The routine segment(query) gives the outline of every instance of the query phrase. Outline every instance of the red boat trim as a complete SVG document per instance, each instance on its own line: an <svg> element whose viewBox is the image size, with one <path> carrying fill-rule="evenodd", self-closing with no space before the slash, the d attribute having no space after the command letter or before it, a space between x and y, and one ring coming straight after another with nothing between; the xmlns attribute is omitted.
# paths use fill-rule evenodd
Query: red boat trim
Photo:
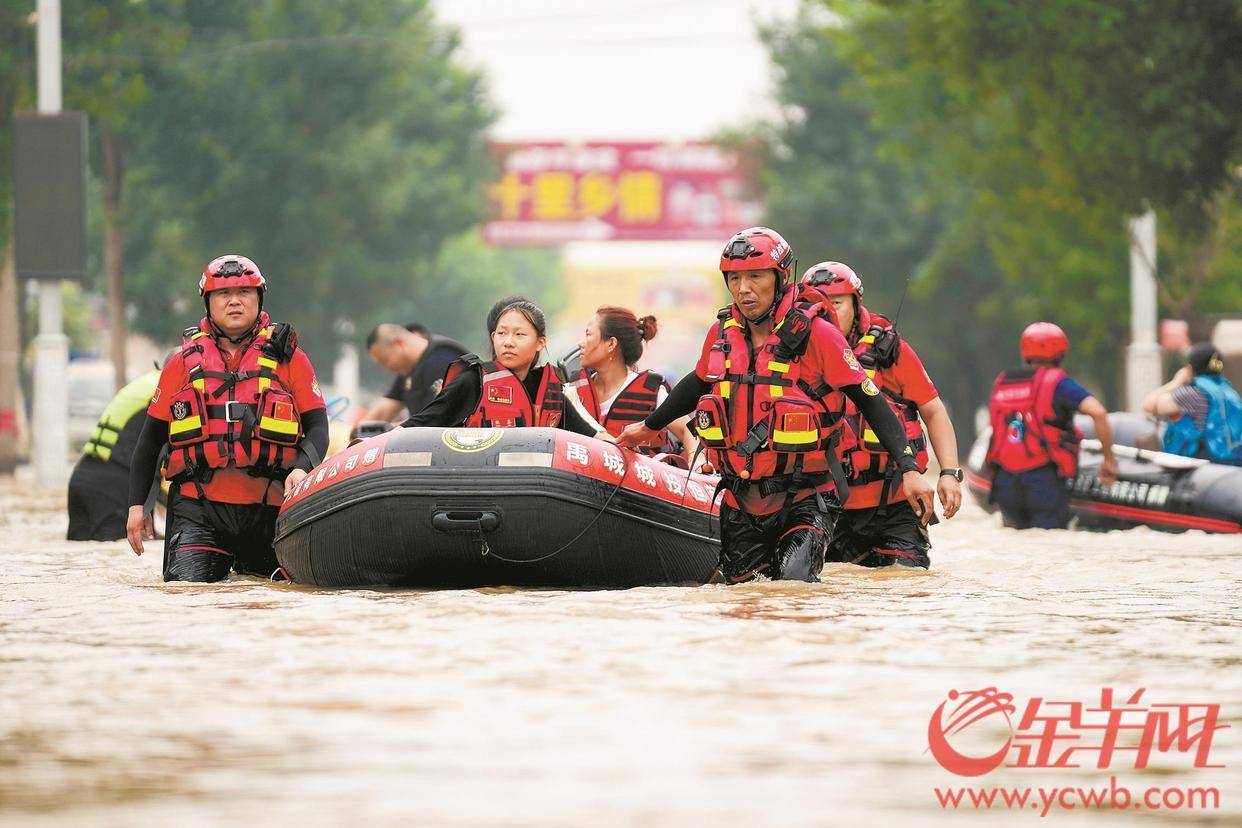
<svg viewBox="0 0 1242 828"><path fill-rule="evenodd" d="M1142 524L1157 524L1224 534L1235 534L1242 533L1242 525L1231 521L1135 507L1096 501L1077 499L1070 499L1070 508L1105 516L1135 521ZM970 486L984 493L990 492L992 483L989 479L967 470L965 476Z"/></svg>
<svg viewBox="0 0 1242 828"><path fill-rule="evenodd" d="M1226 534L1242 533L1242 526L1231 521L1153 510L1100 502L1075 499L1071 499L1070 504L1071 508L1112 517L1118 517L1145 523L1158 523L1166 525Z"/></svg>

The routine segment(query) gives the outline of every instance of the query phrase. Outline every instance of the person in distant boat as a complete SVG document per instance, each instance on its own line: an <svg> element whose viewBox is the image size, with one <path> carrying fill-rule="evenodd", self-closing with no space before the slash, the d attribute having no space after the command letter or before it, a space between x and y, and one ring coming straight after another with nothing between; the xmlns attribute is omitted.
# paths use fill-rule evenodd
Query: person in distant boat
<svg viewBox="0 0 1242 828"><path fill-rule="evenodd" d="M1214 463L1242 465L1242 398L1224 375L1224 359L1211 342L1200 342L1191 347L1187 355L1188 363L1177 371L1171 381L1149 394L1143 404L1144 411L1158 418L1169 421L1164 431L1162 445L1163 451L1184 456L1207 459Z"/></svg>
<svg viewBox="0 0 1242 828"><path fill-rule="evenodd" d="M397 421L405 411L407 416L418 412L439 393L444 375L449 365L467 353L468 349L451 339L433 334L423 325L416 323L405 326L383 322L370 332L365 342L369 355L383 370L396 375L392 386L383 397L371 406L362 419L367 420Z"/></svg>
<svg viewBox="0 0 1242 828"><path fill-rule="evenodd" d="M1107 486L1116 481L1117 466L1113 451L1112 432L1104 406L1059 366L1069 349L1069 339L1060 327L1050 322L1036 322L1025 328L1020 338L1020 352L1026 367L1000 372L993 385L989 405L992 434L985 461L994 469L991 496L1001 511L1005 526L1015 528L1065 529L1069 520L1067 480L1077 475L1080 434L1072 419L1077 412L1092 417L1103 457L1098 478Z"/></svg>
<svg viewBox="0 0 1242 828"><path fill-rule="evenodd" d="M896 462L912 506L924 522L932 517L932 489L920 475L903 428L873 381L866 376L840 331L824 317L809 315L796 303L797 291L792 279L794 253L788 242L771 228L752 226L727 240L718 265L734 302L720 310L705 339L696 369L678 382L667 399L645 420L626 427L618 441L625 446L648 442L676 419L694 411L691 423L709 453L709 460L722 476L721 549L717 580L734 584L762 577L817 582L848 487L838 455L852 448L842 419L845 398L852 400L870 421L880 442Z"/></svg>
<svg viewBox="0 0 1242 828"><path fill-rule="evenodd" d="M419 426L493 428L518 427L556 427L588 436L612 440L601 424L593 422L566 399L561 381L552 363L536 364L546 345L546 321L542 311L535 303L520 297L511 297L509 302L488 316L489 335L492 345L492 360L485 361L475 354L464 355L448 367L440 394L402 424L405 428Z"/></svg>
<svg viewBox="0 0 1242 828"><path fill-rule="evenodd" d="M566 383L566 393L575 396L589 414L615 437L628 425L645 419L668 397L669 386L661 375L651 370L639 371L635 366L643 354L644 344L654 338L658 330L656 317L649 315L639 318L629 309L613 306L601 306L589 322L579 345L581 374ZM687 416L677 419L661 432L654 443L639 447L646 453L676 452L679 448L688 463L694 461L698 442L689 429Z"/></svg>
<svg viewBox="0 0 1242 828"><path fill-rule="evenodd" d="M158 458L163 457L162 476L171 482L164 556L164 581L222 581L231 571L273 578L280 574L273 548L275 524L285 487L297 484L322 458L328 444L329 430L325 406L312 365L289 324L272 322L262 309L267 282L254 262L245 256L225 255L208 262L198 284L207 313L197 325L184 331L181 349L166 363L152 398L131 464L127 534L133 552L143 554L143 539L154 536L150 513L145 506L157 472Z"/></svg>

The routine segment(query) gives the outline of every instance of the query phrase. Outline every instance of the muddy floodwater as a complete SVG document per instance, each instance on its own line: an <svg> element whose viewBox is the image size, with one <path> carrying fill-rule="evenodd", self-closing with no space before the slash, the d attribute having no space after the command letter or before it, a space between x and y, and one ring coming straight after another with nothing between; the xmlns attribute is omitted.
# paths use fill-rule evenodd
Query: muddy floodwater
<svg viewBox="0 0 1242 828"><path fill-rule="evenodd" d="M67 543L63 495L0 480L0 825L291 825L772 826L1040 823L1038 804L1021 814L941 806L934 789L965 786L1107 786L1111 775L1139 791L1150 786L1218 789L1219 807L1121 811L1055 807L1046 820L1060 824L1242 824L1242 537L1133 531L1102 534L1009 531L974 506L935 530L932 571L872 571L830 564L821 583L588 591L322 591L241 578L213 586L163 585L158 541L139 559L122 543ZM929 720L951 691L996 687L1016 698L1098 704L1103 687L1153 703L1219 705L1222 728L1212 736L1210 768L1194 768L1193 752L1158 754L1140 771L1129 752L1106 768L1004 768L971 780L945 771L929 752Z"/></svg>

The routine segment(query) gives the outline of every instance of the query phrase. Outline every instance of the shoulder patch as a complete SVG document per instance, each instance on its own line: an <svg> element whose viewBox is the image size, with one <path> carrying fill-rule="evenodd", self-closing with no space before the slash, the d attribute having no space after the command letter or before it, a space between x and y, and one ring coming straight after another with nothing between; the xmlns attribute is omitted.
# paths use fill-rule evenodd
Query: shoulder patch
<svg viewBox="0 0 1242 828"><path fill-rule="evenodd" d="M861 384L861 387L864 393L869 396L876 396L880 393L878 388L870 378L866 378Z"/></svg>
<svg viewBox="0 0 1242 828"><path fill-rule="evenodd" d="M843 349L842 353L844 360L849 367L857 371L862 370L857 358L855 354L851 348L847 347Z"/></svg>

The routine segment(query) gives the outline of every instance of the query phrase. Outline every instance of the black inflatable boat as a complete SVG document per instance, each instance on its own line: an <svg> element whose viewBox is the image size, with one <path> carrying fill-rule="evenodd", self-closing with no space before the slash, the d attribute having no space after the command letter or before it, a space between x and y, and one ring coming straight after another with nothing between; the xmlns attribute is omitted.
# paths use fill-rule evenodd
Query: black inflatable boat
<svg viewBox="0 0 1242 828"><path fill-rule="evenodd" d="M325 461L287 494L278 520L275 549L280 562L294 582L331 587L372 586L441 587L522 586L623 588L643 585L704 583L713 573L720 552L715 477L694 474L603 442L555 429L399 429L356 442Z"/></svg>
<svg viewBox="0 0 1242 828"><path fill-rule="evenodd" d="M1140 437L1153 431L1156 427L1142 416L1117 411L1108 415L1114 434L1114 451L1118 464L1118 482L1106 487L1098 479L1101 456L1090 419L1080 416L1077 421L1085 436L1081 447L1079 472L1070 482L1070 508L1077 528L1093 530L1123 529L1141 525L1173 533L1193 529L1216 533L1242 533L1242 467L1227 466L1135 447ZM976 440L968 459L967 486L977 502L990 512L996 509L990 502L991 472L983 463L992 430L985 428Z"/></svg>

